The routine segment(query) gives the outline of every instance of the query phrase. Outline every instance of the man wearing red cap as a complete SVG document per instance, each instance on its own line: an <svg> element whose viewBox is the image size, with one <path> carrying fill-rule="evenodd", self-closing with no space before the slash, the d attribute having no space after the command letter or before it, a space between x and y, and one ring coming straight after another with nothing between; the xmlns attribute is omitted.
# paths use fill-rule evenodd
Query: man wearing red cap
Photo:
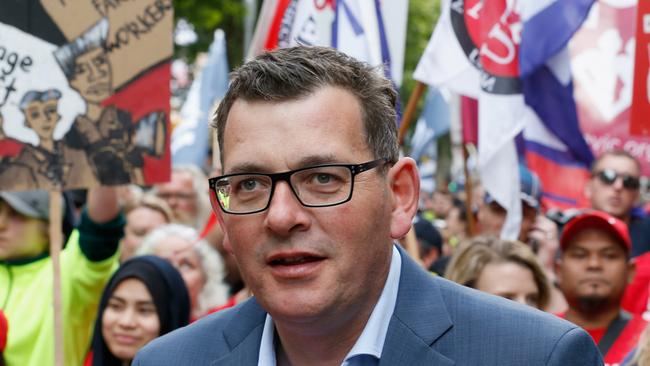
<svg viewBox="0 0 650 366"><path fill-rule="evenodd" d="M561 316L585 329L597 343L607 365L618 365L630 350L637 344L639 335L645 327L646 323L641 317L631 315L621 309L621 302L626 285L631 281L635 271L634 264L629 260L631 242L627 226L624 222L602 211L589 211L574 218L566 224L560 240L561 255L556 264L557 277L560 287L569 305L568 311Z"/></svg>
<svg viewBox="0 0 650 366"><path fill-rule="evenodd" d="M592 169L592 176L585 187L585 195L590 201L593 209L603 211L618 218L627 224L632 245L630 255L634 260L638 269L632 282L627 288L622 301L622 306L625 310L635 314L641 314L650 310L650 303L648 299L648 287L650 283L650 218L643 215L642 210L635 210L640 194L640 185L641 165L635 157L623 150L614 150L602 154L594 163Z"/></svg>

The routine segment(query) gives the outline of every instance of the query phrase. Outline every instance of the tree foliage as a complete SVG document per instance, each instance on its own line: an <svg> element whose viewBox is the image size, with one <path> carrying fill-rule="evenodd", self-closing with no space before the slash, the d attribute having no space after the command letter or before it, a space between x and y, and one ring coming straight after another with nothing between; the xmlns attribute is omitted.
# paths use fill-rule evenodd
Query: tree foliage
<svg viewBox="0 0 650 366"><path fill-rule="evenodd" d="M440 14L440 0L409 0L409 6L405 52L404 71L404 77L400 92L402 104L405 107L416 83L412 76L432 33Z"/></svg>
<svg viewBox="0 0 650 366"><path fill-rule="evenodd" d="M183 18L193 25L198 37L197 42L189 46L181 47L175 45L175 57L182 57L191 62L199 52L207 52L213 39L214 31L218 28L223 29L226 34L229 63L231 67L239 65L243 61L244 25L245 6L242 0L176 0L174 4L175 8L175 20Z"/></svg>

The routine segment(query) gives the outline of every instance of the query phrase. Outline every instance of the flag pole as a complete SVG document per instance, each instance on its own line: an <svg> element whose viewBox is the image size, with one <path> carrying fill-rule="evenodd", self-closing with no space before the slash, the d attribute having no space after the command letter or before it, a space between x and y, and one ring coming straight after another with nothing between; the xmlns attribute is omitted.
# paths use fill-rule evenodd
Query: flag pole
<svg viewBox="0 0 650 366"><path fill-rule="evenodd" d="M463 169L465 180L465 194L466 192L465 206L467 218L468 230L470 237L476 235L476 227L475 218L473 214L473 209L472 205L473 197L473 184L469 170L467 161L469 157L468 145L463 140L462 145ZM461 129L463 128L463 124L461 122Z"/></svg>
<svg viewBox="0 0 650 366"><path fill-rule="evenodd" d="M53 303L54 325L54 346L55 360L54 364L57 366L63 366L65 357L63 343L64 338L63 329L61 289L60 255L63 241L61 229L62 225L61 192L57 190L54 190L49 193L50 208L49 217L50 255L52 260L53 280Z"/></svg>
<svg viewBox="0 0 650 366"><path fill-rule="evenodd" d="M410 96L400 124L399 132L398 137L398 142L400 146L403 144L404 138L407 131L410 125L418 103L427 87L426 84L416 80L416 84Z"/></svg>
<svg viewBox="0 0 650 366"><path fill-rule="evenodd" d="M475 217L473 214L473 193L474 191L473 182L468 165L468 160L470 156L469 146L474 145L470 142L468 142L468 133L465 129L469 127L467 121L468 120L473 117L469 111L468 101L470 100L468 97L460 95L460 101L459 105L460 111L460 126L463 163L463 171L465 178L465 190L466 194L465 207L467 215L467 229L470 237L477 234L477 226Z"/></svg>

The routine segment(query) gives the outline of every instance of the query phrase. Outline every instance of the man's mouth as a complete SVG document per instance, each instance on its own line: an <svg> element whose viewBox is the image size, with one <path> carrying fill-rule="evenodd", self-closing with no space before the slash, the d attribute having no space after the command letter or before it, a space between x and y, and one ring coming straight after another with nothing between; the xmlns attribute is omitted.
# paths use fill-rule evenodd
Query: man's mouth
<svg viewBox="0 0 650 366"><path fill-rule="evenodd" d="M297 265L319 261L323 259L322 257L308 255L306 256L298 256L282 257L273 259L269 261L269 264L273 266L288 266Z"/></svg>
<svg viewBox="0 0 650 366"><path fill-rule="evenodd" d="M279 280L303 280L311 278L317 274L325 261L328 258L314 253L298 252L284 252L275 254L267 258L267 263L271 270L272 275Z"/></svg>

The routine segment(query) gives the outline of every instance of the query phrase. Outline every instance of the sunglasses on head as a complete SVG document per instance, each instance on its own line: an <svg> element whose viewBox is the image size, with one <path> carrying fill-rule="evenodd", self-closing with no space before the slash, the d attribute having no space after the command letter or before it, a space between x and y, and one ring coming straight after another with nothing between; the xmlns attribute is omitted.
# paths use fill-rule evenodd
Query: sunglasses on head
<svg viewBox="0 0 650 366"><path fill-rule="evenodd" d="M601 182L607 185L613 185L619 177L622 179L622 184L624 188L631 190L637 190L640 186L640 182L639 178L630 175L617 173L614 169L605 169L604 170L594 173L593 176L597 177Z"/></svg>

